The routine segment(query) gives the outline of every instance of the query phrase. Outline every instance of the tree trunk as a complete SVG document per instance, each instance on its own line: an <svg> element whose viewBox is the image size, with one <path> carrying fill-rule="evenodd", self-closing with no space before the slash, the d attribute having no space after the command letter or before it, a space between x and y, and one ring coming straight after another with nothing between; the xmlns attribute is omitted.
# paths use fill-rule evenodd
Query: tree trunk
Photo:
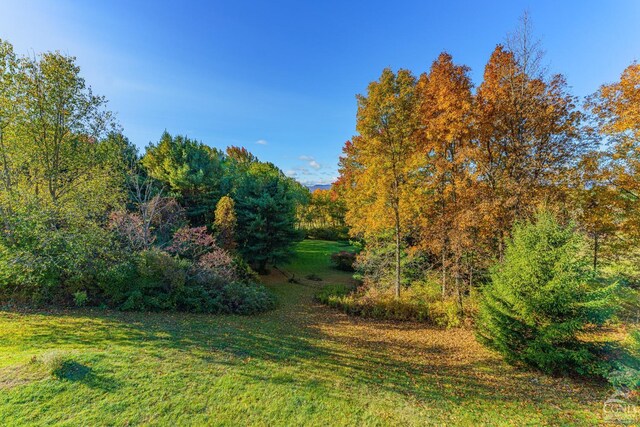
<svg viewBox="0 0 640 427"><path fill-rule="evenodd" d="M266 273L266 269L267 261L266 259L259 261L258 269L258 273L262 275L265 275Z"/></svg>
<svg viewBox="0 0 640 427"><path fill-rule="evenodd" d="M465 315L464 314L463 303L463 296L461 286L460 274L459 269L456 273L456 284L458 300L459 307L461 316ZM458 266L459 268L459 263Z"/></svg>
<svg viewBox="0 0 640 427"><path fill-rule="evenodd" d="M594 272L597 272L598 257L599 243L598 237L598 233L594 233L594 243L593 262L593 268Z"/></svg>
<svg viewBox="0 0 640 427"><path fill-rule="evenodd" d="M444 302L444 300L446 296L446 260L445 245L443 241L442 254L442 281L441 286L442 294L442 298Z"/></svg>
<svg viewBox="0 0 640 427"><path fill-rule="evenodd" d="M398 299L400 296L401 267L400 264L400 224L399 211L396 207L395 212L395 261L396 265L395 278L395 297Z"/></svg>

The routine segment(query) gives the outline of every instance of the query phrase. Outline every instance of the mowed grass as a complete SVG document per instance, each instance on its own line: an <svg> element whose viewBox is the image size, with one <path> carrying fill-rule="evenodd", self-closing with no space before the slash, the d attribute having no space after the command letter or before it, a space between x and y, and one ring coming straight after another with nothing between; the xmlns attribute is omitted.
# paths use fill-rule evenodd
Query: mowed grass
<svg viewBox="0 0 640 427"><path fill-rule="evenodd" d="M606 387L574 380L550 378L510 367L476 343L472 331L464 329L443 330L423 325L351 318L313 302L313 294L324 284L350 282L349 275L330 268L329 254L347 246L318 240L299 243L296 260L281 269L302 278L314 272L324 280L291 284L275 269L264 281L280 298L277 310L253 317L149 313L128 313L94 310L28 313L0 312L0 426L39 425L321 425L533 425L590 425L602 422L602 403L610 392ZM49 351L65 352L76 368L75 374L59 379L51 376L41 365L30 361Z"/></svg>

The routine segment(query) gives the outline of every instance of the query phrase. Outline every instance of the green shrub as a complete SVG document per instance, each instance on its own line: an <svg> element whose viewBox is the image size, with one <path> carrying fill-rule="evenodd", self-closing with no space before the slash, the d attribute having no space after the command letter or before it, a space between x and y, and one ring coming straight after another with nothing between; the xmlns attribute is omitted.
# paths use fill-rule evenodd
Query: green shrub
<svg viewBox="0 0 640 427"><path fill-rule="evenodd" d="M340 284L336 285L334 284L324 286L316 293L315 298L320 302L325 304L329 304L330 300L346 296L351 292L351 288Z"/></svg>
<svg viewBox="0 0 640 427"><path fill-rule="evenodd" d="M248 315L266 311L273 309L276 305L275 297L264 287L260 285L249 284L234 282L224 286L222 292L222 302L226 312L235 314Z"/></svg>
<svg viewBox="0 0 640 427"><path fill-rule="evenodd" d="M238 282L249 283L256 283L260 281L259 276L243 258L239 256L233 256L233 267L235 271L237 278Z"/></svg>
<svg viewBox="0 0 640 427"><path fill-rule="evenodd" d="M631 331L624 343L624 347L617 352L615 359L611 362L612 366L611 370L607 375L607 379L611 385L619 389L640 390L640 329L636 329Z"/></svg>
<svg viewBox="0 0 640 427"><path fill-rule="evenodd" d="M346 251L341 251L331 255L331 260L335 267L340 270L345 271L354 271L354 264L356 260L356 254Z"/></svg>
<svg viewBox="0 0 640 427"><path fill-rule="evenodd" d="M430 304L431 313L430 314L432 321L435 325L448 328L461 326L462 320L458 304L454 299L450 299L443 301L438 301Z"/></svg>
<svg viewBox="0 0 640 427"><path fill-rule="evenodd" d="M350 315L387 320L411 321L424 322L447 328L460 326L462 321L457 304L454 300L440 301L432 301L416 297L417 292L407 291L398 299L390 294L379 293L374 290L355 290L343 285L327 285L317 292L315 296L316 300L333 308L338 309Z"/></svg>
<svg viewBox="0 0 640 427"><path fill-rule="evenodd" d="M88 300L87 292L85 291L78 291L73 294L74 298L74 302L77 307L80 307L85 306Z"/></svg>
<svg viewBox="0 0 640 427"><path fill-rule="evenodd" d="M612 386L618 389L624 389L635 390L640 389L640 369L635 368L624 364L614 364L615 368L606 375L607 379Z"/></svg>
<svg viewBox="0 0 640 427"><path fill-rule="evenodd" d="M317 227L315 228L311 228L305 229L305 234L306 238L311 239L319 240L338 241L348 240L349 236L347 227Z"/></svg>
<svg viewBox="0 0 640 427"><path fill-rule="evenodd" d="M136 269L137 277L135 283L131 284L130 292L120 308L127 310L167 310L176 309L178 304L177 297L185 286L187 281L187 271L191 265L189 261L179 259L159 250L141 251L136 259Z"/></svg>
<svg viewBox="0 0 640 427"><path fill-rule="evenodd" d="M64 217L39 206L23 206L12 217L10 226L12 230L11 239L4 235L0 236L0 301L31 305L71 305L75 302L74 293L81 290L90 291L95 290L95 277L120 255L109 234L95 222L89 221L76 222L76 218Z"/></svg>
<svg viewBox="0 0 640 427"><path fill-rule="evenodd" d="M198 270L200 263L179 258L158 250L151 250L138 253L130 260L113 267L105 272L100 279L100 285L110 305L123 310L177 310L190 312L250 314L275 308L275 297L262 286L235 281L226 283L210 270L217 266L215 262L205 264L208 274L201 274ZM253 277L250 270L245 270L244 276ZM248 267L241 261L237 265ZM225 272L228 266L223 265Z"/></svg>
<svg viewBox="0 0 640 427"><path fill-rule="evenodd" d="M619 279L620 287L620 291L618 296L616 305L618 309L616 314L618 319L622 322L640 322L640 289L633 288L628 280L624 279Z"/></svg>
<svg viewBox="0 0 640 427"><path fill-rule="evenodd" d="M501 353L508 362L525 364L539 369L547 373L569 373L590 374L602 372L602 367L592 347L576 338L587 326L601 324L611 317L613 311L611 302L616 286L602 286L593 276L590 268L584 239L570 227L561 226L550 213L539 213L534 223L519 223L513 229L513 237L507 244L504 261L496 266L491 273L491 282L484 290L477 323L477 335L480 342Z"/></svg>

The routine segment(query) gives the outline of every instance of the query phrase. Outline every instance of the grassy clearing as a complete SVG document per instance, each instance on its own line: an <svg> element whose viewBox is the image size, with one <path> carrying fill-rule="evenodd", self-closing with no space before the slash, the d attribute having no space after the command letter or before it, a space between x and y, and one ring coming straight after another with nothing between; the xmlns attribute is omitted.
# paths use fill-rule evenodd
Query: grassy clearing
<svg viewBox="0 0 640 427"><path fill-rule="evenodd" d="M323 281L302 280L302 285L287 283L282 274L274 270L264 281L280 298L277 310L252 317L132 313L87 310L31 313L0 312L0 425L156 425L474 425L589 425L601 422L602 404L610 390L602 386L566 379L555 379L511 368L476 343L472 331L464 329L445 330L412 323L399 323L353 318L312 302L317 288L333 283L349 283L349 275L331 268L328 255L346 246L322 241L305 241L298 246L298 256L291 265L281 267L301 278L315 272ZM31 361L52 350L71 355L72 369L60 379L51 376L42 364Z"/></svg>

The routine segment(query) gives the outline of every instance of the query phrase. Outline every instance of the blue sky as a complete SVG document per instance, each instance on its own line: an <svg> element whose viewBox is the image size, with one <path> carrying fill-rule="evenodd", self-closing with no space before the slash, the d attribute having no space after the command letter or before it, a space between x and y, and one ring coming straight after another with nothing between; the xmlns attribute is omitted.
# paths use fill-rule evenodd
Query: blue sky
<svg viewBox="0 0 640 427"><path fill-rule="evenodd" d="M337 176L337 163L343 143L355 133L356 94L364 91L368 82L376 79L384 67L409 68L417 74L427 70L440 51L447 50L457 62L471 66L474 82L479 85L483 67L496 44L515 28L522 11L529 10L538 37L542 39L550 71L564 73L577 96L592 93L602 83L614 81L628 64L640 58L640 1L506 1L482 2L460 1L283 1L170 2L152 1L50 1L4 0L0 6L0 37L13 43L19 54L57 50L76 56L83 74L95 92L106 96L129 138L141 148L158 139L165 129L174 134L184 134L220 148L233 144L246 147L263 160L271 161L304 183L328 183Z"/></svg>

